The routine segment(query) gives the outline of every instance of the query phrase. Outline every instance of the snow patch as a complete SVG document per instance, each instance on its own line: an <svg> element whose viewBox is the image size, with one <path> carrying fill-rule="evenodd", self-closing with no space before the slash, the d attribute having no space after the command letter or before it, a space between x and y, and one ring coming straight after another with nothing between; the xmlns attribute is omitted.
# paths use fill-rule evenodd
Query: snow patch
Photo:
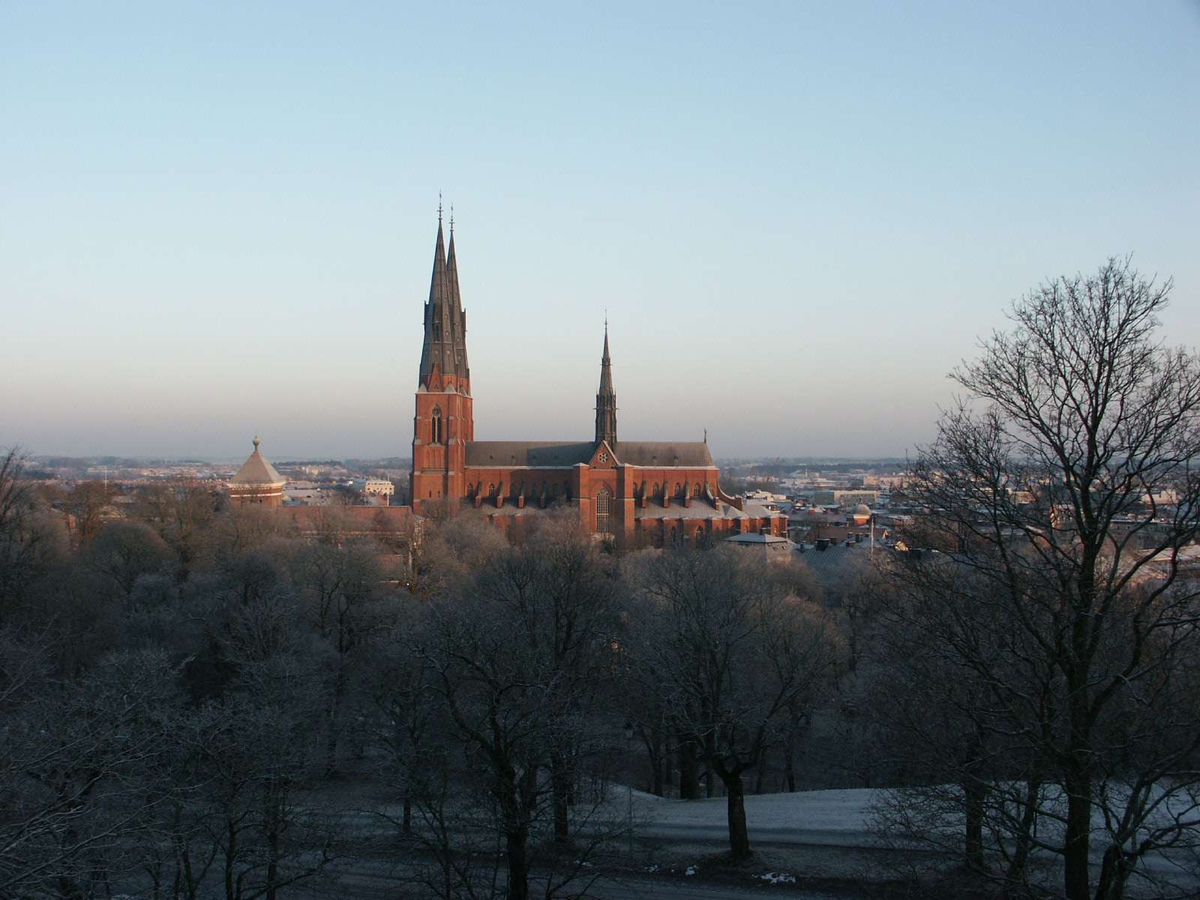
<svg viewBox="0 0 1200 900"><path fill-rule="evenodd" d="M762 880L770 884L792 884L796 883L796 876L785 873L776 873L772 872L756 876L760 880Z"/></svg>

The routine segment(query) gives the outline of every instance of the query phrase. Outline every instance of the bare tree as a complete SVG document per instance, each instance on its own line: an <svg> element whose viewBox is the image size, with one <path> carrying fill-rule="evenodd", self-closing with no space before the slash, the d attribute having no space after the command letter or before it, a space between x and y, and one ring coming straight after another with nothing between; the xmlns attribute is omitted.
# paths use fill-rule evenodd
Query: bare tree
<svg viewBox="0 0 1200 900"><path fill-rule="evenodd" d="M367 639L373 625L370 607L376 597L381 577L376 560L377 550L373 543L360 541L342 547L321 543L300 550L293 559L294 578L307 602L307 610L313 626L329 651L329 664L325 771L328 776L337 772L339 742L344 724L345 709L350 689L351 657Z"/></svg>
<svg viewBox="0 0 1200 900"><path fill-rule="evenodd" d="M731 856L738 861L751 855L744 803L744 773L761 764L766 750L775 743L791 709L813 696L817 687L835 673L836 643L820 606L792 597L782 580L726 550L699 551L681 550L665 553L649 567L640 587L646 602L634 629L633 651L647 685L657 686L681 743L694 742L725 787Z"/></svg>
<svg viewBox="0 0 1200 900"><path fill-rule="evenodd" d="M103 525L87 548L87 566L103 580L105 592L115 597L127 600L132 596L139 579L158 572L163 569L171 555L165 543L149 526L137 522L115 521Z"/></svg>
<svg viewBox="0 0 1200 900"><path fill-rule="evenodd" d="M23 476L25 461L18 448L11 448L0 457L0 624L5 624L32 601L37 586L44 583L52 571L60 564L66 541L57 540L55 531L40 509L37 496Z"/></svg>
<svg viewBox="0 0 1200 900"><path fill-rule="evenodd" d="M163 653L110 654L82 679L62 679L53 675L52 655L27 634L0 633L0 663L5 677L0 692L5 727L0 730L0 890L0 896L84 898L128 863L132 836L139 831L153 802L138 789L141 770L166 737L156 723L171 689L171 669Z"/></svg>
<svg viewBox="0 0 1200 900"><path fill-rule="evenodd" d="M135 510L141 518L153 527L178 557L180 581L185 583L193 570L208 553L212 544L211 527L218 502L212 492L205 487L184 482L149 485L138 492Z"/></svg>
<svg viewBox="0 0 1200 900"><path fill-rule="evenodd" d="M596 730L588 723L599 684L612 669L616 620L614 577L587 536L557 521L527 544L500 552L472 581L462 597L435 605L432 638L426 651L455 731L484 775L480 780L494 799L505 841L508 897L523 900L529 895L531 833L549 809L559 843L570 839L568 812L578 761L587 748L584 738ZM564 848L568 858L579 861L579 851ZM554 882L561 885L570 879L569 872Z"/></svg>
<svg viewBox="0 0 1200 900"><path fill-rule="evenodd" d="M1194 354L1161 345L1154 334L1172 285L1142 278L1126 260L1112 259L1093 275L1056 279L1012 304L1012 330L995 333L981 344L981 356L952 373L970 396L941 418L938 440L922 454L912 489L929 511L930 526L955 540L958 564L968 569L1012 637L1006 654L982 654L965 628L937 634L956 660L990 688L991 727L1009 732L1037 752L1040 768L1061 791L1061 808L1042 808L1043 815L1060 816L1065 895L1071 900L1118 898L1145 855L1191 840L1200 815L1193 803L1200 724L1181 689L1192 682L1200 641L1196 585L1180 579L1180 551L1200 533L1200 364ZM1088 862L1099 831L1104 863L1094 882Z"/></svg>
<svg viewBox="0 0 1200 900"><path fill-rule="evenodd" d="M296 801L315 748L313 722L315 710L307 700L314 686L294 657L282 655L244 665L239 687L222 702L205 706L189 733L208 777L201 797L207 814L203 819L211 845L215 848L226 900L275 900L281 891L319 875L333 858L332 830L320 815L305 809Z"/></svg>
<svg viewBox="0 0 1200 900"><path fill-rule="evenodd" d="M68 491L62 502L73 547L77 548L91 541L98 531L108 511L109 505L118 492L116 488L103 482L87 480L77 483Z"/></svg>

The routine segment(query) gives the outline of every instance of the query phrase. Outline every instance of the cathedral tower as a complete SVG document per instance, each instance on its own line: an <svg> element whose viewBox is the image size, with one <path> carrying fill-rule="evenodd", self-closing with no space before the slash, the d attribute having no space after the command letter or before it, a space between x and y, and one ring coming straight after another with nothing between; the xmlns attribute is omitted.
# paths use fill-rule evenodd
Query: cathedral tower
<svg viewBox="0 0 1200 900"><path fill-rule="evenodd" d="M595 442L607 441L614 448L617 440L616 397L612 381L607 325L606 320L600 382L596 400L596 415Z"/></svg>
<svg viewBox="0 0 1200 900"><path fill-rule="evenodd" d="M413 439L411 487L414 512L421 514L430 502L446 500L455 503L465 495L465 444L473 439L473 414L466 346L466 318L460 297L452 215L448 255L443 242L442 213L440 207L429 298L424 308L424 336L417 389Z"/></svg>

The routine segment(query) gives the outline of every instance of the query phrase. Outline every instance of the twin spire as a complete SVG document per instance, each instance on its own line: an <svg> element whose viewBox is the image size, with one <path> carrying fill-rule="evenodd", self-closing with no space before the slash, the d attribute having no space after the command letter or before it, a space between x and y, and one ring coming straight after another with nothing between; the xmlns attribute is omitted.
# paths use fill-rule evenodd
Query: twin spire
<svg viewBox="0 0 1200 900"><path fill-rule="evenodd" d="M469 369L465 339L466 319L461 300L457 270L452 215L448 253L444 243L441 205L439 201L437 233L429 299L425 307L424 334L419 379L419 386L426 390L453 390L469 395Z"/></svg>
<svg viewBox="0 0 1200 900"><path fill-rule="evenodd" d="M439 197L437 234L429 297L424 310L424 334L419 379L419 388L428 391L455 391L469 396L469 371L466 346L466 316L462 306L456 262L452 211L450 222L450 236L448 250L444 243L441 202ZM613 386L606 316L600 382L596 400L596 421L595 442L607 441L612 447L617 443L616 396Z"/></svg>

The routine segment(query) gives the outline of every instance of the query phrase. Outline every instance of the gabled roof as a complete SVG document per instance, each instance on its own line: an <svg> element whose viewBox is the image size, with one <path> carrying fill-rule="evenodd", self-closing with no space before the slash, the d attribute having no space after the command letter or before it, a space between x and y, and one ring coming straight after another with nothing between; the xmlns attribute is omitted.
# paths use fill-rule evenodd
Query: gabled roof
<svg viewBox="0 0 1200 900"><path fill-rule="evenodd" d="M643 467L676 467L699 468L716 467L706 442L700 441L688 442L619 441L613 447L618 463Z"/></svg>
<svg viewBox="0 0 1200 900"><path fill-rule="evenodd" d="M262 454L259 449L260 442L257 436L253 440L254 450L235 476L230 480L229 485L250 486L282 486L286 481Z"/></svg>
<svg viewBox="0 0 1200 900"><path fill-rule="evenodd" d="M499 441L473 441L466 444L466 465L480 467L505 466L530 467L567 467L590 462L595 446L593 442Z"/></svg>
<svg viewBox="0 0 1200 900"><path fill-rule="evenodd" d="M592 442L506 441L473 441L466 444L466 466L566 467L590 463L597 444ZM611 446L618 464L651 467L716 468L706 442L674 442L620 441Z"/></svg>

